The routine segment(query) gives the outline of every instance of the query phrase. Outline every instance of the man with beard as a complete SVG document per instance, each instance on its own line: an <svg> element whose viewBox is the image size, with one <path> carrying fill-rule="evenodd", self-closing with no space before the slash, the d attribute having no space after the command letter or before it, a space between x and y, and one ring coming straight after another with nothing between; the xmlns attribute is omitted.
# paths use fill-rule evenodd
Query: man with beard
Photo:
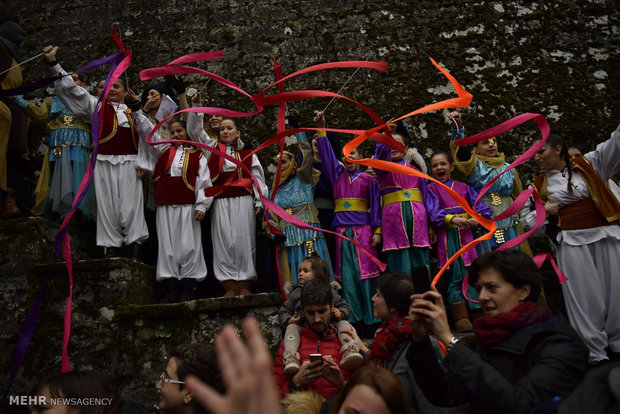
<svg viewBox="0 0 620 414"><path fill-rule="evenodd" d="M301 300L305 321L304 328L300 336L300 345L298 350L302 364L298 372L292 376L287 376L284 372L283 356L284 348L284 340L280 345L274 364L274 375L278 386L282 394L285 394L300 390L312 390L327 398L338 393L340 389L351 374L350 371L340 369L339 365L341 358L341 345L338 339L336 327L332 319L333 300L330 285L315 279L305 283L301 296Z"/></svg>
<svg viewBox="0 0 620 414"><path fill-rule="evenodd" d="M205 414L210 413L198 403L185 385L185 378L190 375L198 378L203 382L220 392L224 392L222 380L217 366L216 357L213 346L205 343L193 343L179 346L171 352L167 365L155 385L159 395L158 409L168 414Z"/></svg>

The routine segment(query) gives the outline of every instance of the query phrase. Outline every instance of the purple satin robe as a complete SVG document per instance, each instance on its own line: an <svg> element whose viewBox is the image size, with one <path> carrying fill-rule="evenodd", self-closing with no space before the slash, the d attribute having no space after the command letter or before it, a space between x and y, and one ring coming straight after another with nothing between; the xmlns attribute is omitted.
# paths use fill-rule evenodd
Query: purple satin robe
<svg viewBox="0 0 620 414"><path fill-rule="evenodd" d="M427 181L418 177L375 169L382 196L397 191L416 188L420 190L422 202L410 201L383 205L382 215L383 251L406 249L410 247L430 247L428 225L435 227L444 219L438 217L438 200L434 193L428 191ZM404 221L401 206L412 209L413 222L413 240L409 240ZM391 148L377 142L375 154L376 159L391 161ZM396 163L418 170L403 160Z"/></svg>
<svg viewBox="0 0 620 414"><path fill-rule="evenodd" d="M375 178L359 170L350 173L346 171L343 165L338 162L326 137L320 137L317 141L322 163L322 170L332 184L335 200L344 198L364 200L368 202L369 208L368 212L356 211L345 211L335 212L332 225L338 233L343 234L348 227L353 230L355 240L377 258L376 248L371 245L372 237L375 229L381 225L379 187ZM370 278L378 276L380 272L378 266L356 248L357 264L346 264L358 268L362 279ZM342 265L341 260L341 250L343 239L337 238L335 277L340 279Z"/></svg>
<svg viewBox="0 0 620 414"><path fill-rule="evenodd" d="M444 219L447 214L461 214L465 212L448 192L442 188L439 184L432 182L428 186L429 190L438 197L440 210L438 214L441 219L441 225L437 227L437 234L438 238L437 247L437 263L439 267L443 266L448 260L446 227ZM449 178L444 184L449 187L467 200L471 206L479 194L466 184ZM459 228L459 235L461 247L467 244L473 240L472 228ZM469 266L477 257L476 249L472 248L467 251L461 256L466 267ZM491 217L492 211L488 206L481 201L474 207L476 212L485 217Z"/></svg>

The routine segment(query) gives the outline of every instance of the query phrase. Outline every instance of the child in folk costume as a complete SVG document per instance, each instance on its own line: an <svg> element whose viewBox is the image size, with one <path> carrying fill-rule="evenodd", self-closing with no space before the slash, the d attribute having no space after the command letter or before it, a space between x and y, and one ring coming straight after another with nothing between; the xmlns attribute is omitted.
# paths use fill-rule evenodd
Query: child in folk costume
<svg viewBox="0 0 620 414"><path fill-rule="evenodd" d="M460 114L456 112L449 113L449 118L453 124L451 131L452 139L450 145L451 151L455 166L467 177L467 183L478 193L484 185L505 170L510 165L505 160L505 155L498 152L496 139L492 138L478 143L471 151L464 147L459 147L455 144L455 140L463 138L465 134L465 128L462 124ZM512 169L496 180L491 188L480 199L492 209L494 217L502 213L514 200L523 189L516 169ZM506 219L496 222L498 228L490 241L481 243L476 247L479 255L497 247L523 233L518 214ZM531 251L528 242L524 241L520 246L521 250L531 255ZM475 238L480 235L475 231Z"/></svg>
<svg viewBox="0 0 620 414"><path fill-rule="evenodd" d="M298 351L300 344L300 336L304 328L305 321L301 299L301 294L305 284L316 279L318 282L328 284L330 277L329 268L326 262L315 253L302 259L297 277L298 284L294 286L287 299L279 310L278 319L281 325L285 329L283 358L284 368L284 373L289 376L293 376L299 371L301 363ZM360 366L363 362L363 358L359 351L359 346L347 332L352 331L352 325L346 320L350 317L351 309L348 303L332 288L333 305L332 312L332 319L336 325L339 340L342 346L340 366L347 370Z"/></svg>
<svg viewBox="0 0 620 414"><path fill-rule="evenodd" d="M383 203L381 225L383 236L383 251L386 257L388 271L410 273L412 268L424 266L429 268L430 262L430 235L429 225L436 226L441 220L439 216L438 200L434 193L428 191L428 185L426 180L418 177L390 172L375 168L374 170L379 183ZM405 154L380 143L376 143L375 159L390 161L411 168L418 169L405 160ZM392 132L392 137L407 148L404 137L396 132Z"/></svg>
<svg viewBox="0 0 620 414"><path fill-rule="evenodd" d="M225 297L251 294L251 281L256 279L257 275L255 265L256 246L255 237L256 215L260 214L263 207L259 197L256 185L245 170L233 163L211 152L208 161L208 165L213 186L224 185L231 176L235 177L234 181L220 193L215 195L211 213L211 234L213 245L213 261L215 275L225 289ZM244 163L256 178L263 194L267 194L268 189L265 183L264 172L256 154L246 158L250 154L252 150L244 149L244 145L240 138L241 134L234 119L224 118L220 123L220 133L218 141L208 136L203 127L203 114L191 112L188 118L188 133L200 142L213 147L226 154L239 160L245 159Z"/></svg>
<svg viewBox="0 0 620 414"><path fill-rule="evenodd" d="M437 197L439 201L439 217L443 219L437 230L437 266L442 267L448 259L465 245L473 240L472 228L478 226L478 222L465 212L447 191L435 182L431 182L428 187ZM480 306L472 302L465 303L462 291L462 284L469 265L477 258L476 249L470 249L449 266L446 272L448 283L445 296L450 307L457 332L469 332L473 329L468 316L468 305L471 310L480 309ZM478 196L477 192L466 184L455 180L451 178L454 167L450 161L449 154L445 152L436 152L431 156L430 165L433 177L462 196L472 206ZM491 209L480 200L475 207L476 212L485 217L490 217L492 213ZM470 286L466 295L471 299L476 300L477 296L474 288Z"/></svg>
<svg viewBox="0 0 620 414"><path fill-rule="evenodd" d="M90 94L83 88L75 84L71 77L65 76L55 82L55 87L57 95L68 109L80 118L90 120L95 111L99 111L102 128L97 157L97 164L93 176L97 206L97 245L109 248L106 257L119 256L123 244L131 246L131 257L138 259L139 245L148 238L148 231L144 217L142 185L139 175L142 175L140 156L150 151L144 140L139 140L130 109L124 103L126 96L133 102L138 99L127 87L126 80L122 78L117 79L109 91L105 102L97 109L98 99ZM43 48L44 58L49 62L53 75L67 75L55 58L58 48L50 45Z"/></svg>
<svg viewBox="0 0 620 414"><path fill-rule="evenodd" d="M207 161L202 152L190 145L182 144L161 144L155 146L159 156L153 172L154 196L157 207L156 216L158 247L156 278L162 285L164 296L161 302L166 303L182 302L196 299L194 290L200 280L204 280L207 274L207 268L203 257L200 224L213 200L205 195L205 189L211 185ZM170 139L177 140L189 140L185 122L178 119L169 125ZM136 123L139 132L143 138L153 129L149 119L138 111ZM165 140L156 133L152 137L153 143ZM149 102L144 106L148 109Z"/></svg>
<svg viewBox="0 0 620 414"><path fill-rule="evenodd" d="M312 168L313 158L312 150L304 132L296 133L298 143L299 155L291 151L284 151L282 156L280 185L274 198L274 202L291 214L308 224L316 228L320 228L317 209L313 203L314 187L318 181L318 172ZM331 262L324 236L320 231L301 229L270 213L268 218L270 225L284 233L284 240L279 243L278 257L282 282L286 285L297 283L297 271L304 257L308 256L315 252L327 263L331 273ZM270 192L270 197L272 196L273 188Z"/></svg>
<svg viewBox="0 0 620 414"><path fill-rule="evenodd" d="M56 97L46 100L39 106L26 100L21 96L17 96L14 101L17 105L21 107L32 120L39 122L46 122L49 130L48 147L46 151L40 177L37 185L35 206L31 211L36 215L44 214L44 203L49 200L49 210L58 217L64 217L71 209L75 195L85 173L90 156L90 126L89 122L79 118L66 108L60 99ZM92 218L95 207L94 192L91 188L78 208L87 219ZM76 85L81 87L85 86L77 73L71 75Z"/></svg>
<svg viewBox="0 0 620 414"><path fill-rule="evenodd" d="M321 160L323 173L327 176L332 185L336 207L332 224L338 233L355 240L376 257L377 253L376 248L382 243L379 186L376 179L369 174L362 172L359 164L349 162L342 156L343 167L336 157L324 130L318 132L317 144ZM350 304L352 312L348 320L352 323L363 323L370 326L381 321L374 317L371 299L376 292L375 279L380 273L379 267L352 243L341 238L337 239L335 277L342 281L344 299ZM325 121L323 113L319 113L315 119L318 128L325 128ZM352 159L361 159L361 154L355 149L348 157Z"/></svg>

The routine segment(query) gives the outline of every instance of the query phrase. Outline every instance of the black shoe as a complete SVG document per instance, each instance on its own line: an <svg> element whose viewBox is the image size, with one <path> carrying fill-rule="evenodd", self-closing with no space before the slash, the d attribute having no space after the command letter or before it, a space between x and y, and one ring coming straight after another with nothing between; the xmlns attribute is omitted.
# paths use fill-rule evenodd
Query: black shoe
<svg viewBox="0 0 620 414"><path fill-rule="evenodd" d="M121 254L121 248L117 247L106 247L106 253L104 257L105 258L115 258L122 257Z"/></svg>
<svg viewBox="0 0 620 414"><path fill-rule="evenodd" d="M180 280L181 288L181 294L179 300L179 302L191 301L196 299L195 290L198 283L196 279L190 278L184 278Z"/></svg>
<svg viewBox="0 0 620 414"><path fill-rule="evenodd" d="M163 295L162 300L161 298L160 303L164 304L177 303L179 300L181 285L179 280L175 278L165 278L160 284Z"/></svg>

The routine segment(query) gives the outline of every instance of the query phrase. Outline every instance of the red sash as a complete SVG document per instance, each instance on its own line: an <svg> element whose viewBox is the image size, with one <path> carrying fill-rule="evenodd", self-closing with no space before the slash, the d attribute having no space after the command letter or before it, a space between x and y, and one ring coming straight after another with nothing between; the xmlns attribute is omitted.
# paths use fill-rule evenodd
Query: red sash
<svg viewBox="0 0 620 414"><path fill-rule="evenodd" d="M212 196L217 198L228 198L249 195L253 195L253 183L248 172L241 168L228 172L222 172L225 159L212 153L208 162L209 169L212 179L212 183L214 187L223 185L234 175L233 181L222 191ZM251 153L251 150L235 151L235 157L240 160L244 159L247 155ZM252 157L247 157L243 163L251 172L252 164ZM226 145L218 141L217 149L226 154Z"/></svg>

